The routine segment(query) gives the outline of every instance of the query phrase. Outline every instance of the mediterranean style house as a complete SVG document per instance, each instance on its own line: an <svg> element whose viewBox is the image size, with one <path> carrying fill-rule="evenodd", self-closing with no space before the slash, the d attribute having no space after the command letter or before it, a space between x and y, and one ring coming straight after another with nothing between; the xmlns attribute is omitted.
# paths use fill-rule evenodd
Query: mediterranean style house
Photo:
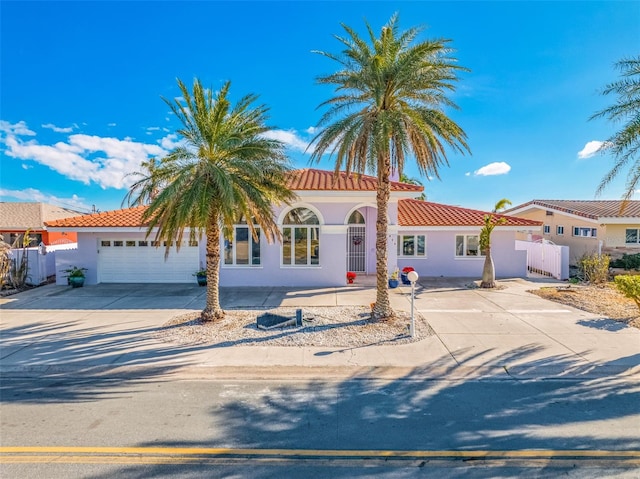
<svg viewBox="0 0 640 479"><path fill-rule="evenodd" d="M599 253L607 254L615 260L625 254L640 253L640 201L629 201L621 212L622 200L533 200L510 209L504 213L543 222L542 235L533 235L530 239L528 233L520 233L518 239L528 239L535 240L544 239L570 248L570 260L572 265L585 254Z"/></svg>
<svg viewBox="0 0 640 479"><path fill-rule="evenodd" d="M304 169L291 172L287 186L298 195L293 204L274 206L274 216L282 234L282 241L270 244L259 234L256 242L245 224L236 224L231 235L221 240L222 263L220 273L220 286L336 286L346 284L346 272L354 272L358 275L374 275L376 271L375 237L376 233L376 177L341 173L336 178L331 170ZM142 218L145 207L141 206L58 220L47 224L49 231L78 233L78 250L57 255L58 270L74 265L87 268L87 284L104 283L195 282L194 273L206 263L204 239L183 242L178 253L174 247L165 259L165 243L156 242L153 233L147 237ZM390 272L410 265L422 276L480 277L484 261L478 242L485 212L413 199L424 189L420 186L392 181L388 213L388 267ZM492 238L492 255L498 277L525 277L527 273L526 252L514 249L516 232L524 230L536 235L540 231L542 222L498 214L507 220L495 229ZM65 278L58 278L58 284L64 284Z"/></svg>

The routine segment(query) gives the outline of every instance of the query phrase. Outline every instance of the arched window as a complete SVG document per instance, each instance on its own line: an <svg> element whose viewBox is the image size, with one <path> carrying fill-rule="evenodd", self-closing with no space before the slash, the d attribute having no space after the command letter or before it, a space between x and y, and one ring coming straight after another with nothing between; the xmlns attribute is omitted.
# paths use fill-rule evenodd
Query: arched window
<svg viewBox="0 0 640 479"><path fill-rule="evenodd" d="M364 217L360 211L356 210L350 215L349 219L348 224L365 224L365 220Z"/></svg>
<svg viewBox="0 0 640 479"><path fill-rule="evenodd" d="M282 264L296 266L319 265L319 225L319 221L314 212L307 208L301 207L293 209L286 214L283 221Z"/></svg>

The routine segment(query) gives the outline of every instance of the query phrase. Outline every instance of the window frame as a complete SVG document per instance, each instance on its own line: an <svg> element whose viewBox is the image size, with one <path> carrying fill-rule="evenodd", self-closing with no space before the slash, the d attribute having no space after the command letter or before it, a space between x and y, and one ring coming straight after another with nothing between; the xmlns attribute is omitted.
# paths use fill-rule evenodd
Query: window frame
<svg viewBox="0 0 640 479"><path fill-rule="evenodd" d="M597 238L597 228L575 226L572 228L572 232L574 237L587 238ZM586 234L581 234L584 232Z"/></svg>
<svg viewBox="0 0 640 479"><path fill-rule="evenodd" d="M282 239L280 251L280 266L284 268L317 268L321 267L320 260L320 219L318 213L312 209L306 206L296 206L287 211L283 217L281 227ZM296 248L302 245L296 243L298 236L301 240L306 238L306 263L301 263L297 262L298 258ZM304 221L298 222L288 222L287 220L296 216L291 214L297 210L307 210L308 213L302 214L298 217L304 218ZM289 254L285 256L285 248L289 248ZM286 258L289 262L284 262Z"/></svg>
<svg viewBox="0 0 640 479"><path fill-rule="evenodd" d="M254 239L249 226L246 223L242 224L233 225L232 239L231 244L231 263L227 263L227 245L229 240L227 238L223 238L222 252L222 267L232 267L251 268L262 267L262 256L261 239L262 237L259 225L253 225L253 227L256 231L258 238L257 243ZM247 240L248 248L247 257L247 263L237 263L237 229L247 229ZM254 254L257 248L257 256ZM255 261L257 257L257 263Z"/></svg>
<svg viewBox="0 0 640 479"><path fill-rule="evenodd" d="M481 250L479 243L480 238L480 234L456 234L455 236L454 251L456 259L467 259L465 258L473 259L484 258L485 256ZM478 255L471 255L467 254L468 248L468 237L473 237L477 238L478 246ZM463 254L461 255L458 254L458 237L463 237Z"/></svg>
<svg viewBox="0 0 640 479"><path fill-rule="evenodd" d="M543 227L543 234L550 235L551 230L551 226L546 224L544 224Z"/></svg>
<svg viewBox="0 0 640 479"><path fill-rule="evenodd" d="M403 234L399 233L397 236L397 254L398 258L427 258L427 234ZM404 254L404 244L407 238L413 238L413 254ZM423 245L423 251L421 255L419 252L419 237L423 238L422 239Z"/></svg>
<svg viewBox="0 0 640 479"><path fill-rule="evenodd" d="M640 244L640 228L625 228L625 245L636 245ZM635 231L636 241L634 242L629 242L627 241L628 235L628 231Z"/></svg>
<svg viewBox="0 0 640 479"><path fill-rule="evenodd" d="M562 225L557 225L556 228L556 235L559 236L564 236L564 226Z"/></svg>
<svg viewBox="0 0 640 479"><path fill-rule="evenodd" d="M281 252L281 266L286 267L320 267L319 252L320 243L319 239L320 233L320 225L304 225L283 225L282 228L283 238ZM306 240L306 263L296 263L296 233L305 230ZM285 246L285 232L286 228L291 230L289 238L289 263L285 263L285 254L284 250ZM313 245L313 239L314 233L310 230L317 230L317 245ZM317 255L313 255L312 252L313 248L317 248L318 252ZM314 263L314 257L316 262Z"/></svg>

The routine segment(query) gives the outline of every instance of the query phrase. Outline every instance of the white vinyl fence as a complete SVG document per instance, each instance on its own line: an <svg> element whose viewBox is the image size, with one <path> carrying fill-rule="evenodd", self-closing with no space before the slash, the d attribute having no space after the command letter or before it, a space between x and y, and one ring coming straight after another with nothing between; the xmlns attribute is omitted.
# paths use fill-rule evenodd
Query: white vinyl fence
<svg viewBox="0 0 640 479"><path fill-rule="evenodd" d="M53 245L26 248L28 268L26 283L35 286L45 283L48 277L56 275L56 251L71 250L77 249L77 243L69 243L71 244ZM23 254L23 248L16 248L9 252L10 256L13 261L20 262Z"/></svg>
<svg viewBox="0 0 640 479"><path fill-rule="evenodd" d="M515 250L527 250L527 265L528 271L552 277L556 279L565 280L569 278L569 246L564 246L556 245L546 240L538 242L532 242L516 240Z"/></svg>

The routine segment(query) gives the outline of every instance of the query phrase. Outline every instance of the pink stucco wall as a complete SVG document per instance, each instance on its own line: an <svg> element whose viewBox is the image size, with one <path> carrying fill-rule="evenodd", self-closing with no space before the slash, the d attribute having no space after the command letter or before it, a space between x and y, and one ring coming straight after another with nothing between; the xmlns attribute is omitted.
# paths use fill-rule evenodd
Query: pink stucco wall
<svg viewBox="0 0 640 479"><path fill-rule="evenodd" d="M375 274L376 267L375 240L375 228L376 212L374 197L365 201L338 202L331 198L326 201L315 200L312 204L301 201L291 207L309 207L317 212L320 222L320 264L316 266L290 266L281 264L281 243L269 244L261 237L261 266L222 266L220 272L220 286L343 286L346 282L347 221L353 209L358 208L366 218L366 256L367 274ZM472 228L466 231L458 230L402 229L399 233L412 234L425 234L427 238L427 258L397 258L397 203L392 201L389 205L390 233L388 237L388 264L390 273L396 267L413 266L421 276L481 277L484 258L455 258L455 234L479 234L479 228ZM492 253L498 277L526 277L526 251L515 251L515 231L502 230L498 227L494 232ZM98 280L98 265L97 241L104 233L88 233L78 232L78 249L60 254L56 262L57 271L73 265L88 268L86 284L95 284ZM144 239L144 230L108 234L109 238ZM199 244L200 265L205 263L205 242L203 237ZM284 208L280 207L273 211L277 219L282 217ZM58 273L57 284L66 284L66 279ZM144 272L141 272L140 282L144 282ZM171 254L179 254L172 250Z"/></svg>
<svg viewBox="0 0 640 479"><path fill-rule="evenodd" d="M411 259L403 258L398 258L398 266L400 270L406 266L412 266L420 276L431 277L475 277L480 279L484 263L484 257L470 257L460 258L455 256L455 235L460 234L478 234L478 229L465 231L419 231L401 230L406 234L425 234L427 238L427 258L415 258ZM496 277L526 277L527 272L526 261L526 252L515 250L515 231L500 231L497 227L492 234L492 255L495 267Z"/></svg>

